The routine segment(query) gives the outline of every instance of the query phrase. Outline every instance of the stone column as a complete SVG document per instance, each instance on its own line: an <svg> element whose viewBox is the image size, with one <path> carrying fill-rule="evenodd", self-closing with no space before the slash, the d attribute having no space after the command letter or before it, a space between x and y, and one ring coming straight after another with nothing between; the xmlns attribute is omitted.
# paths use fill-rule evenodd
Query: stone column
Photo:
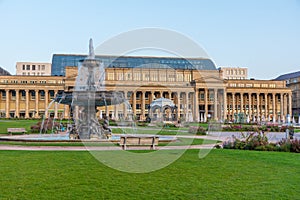
<svg viewBox="0 0 300 200"><path fill-rule="evenodd" d="M17 89L15 90L16 94L16 98L15 111L15 117L19 118L19 90Z"/></svg>
<svg viewBox="0 0 300 200"><path fill-rule="evenodd" d="M123 103L123 111L125 121L127 118L127 110L128 112L127 104L125 103ZM127 91L124 91L124 97L127 102Z"/></svg>
<svg viewBox="0 0 300 200"><path fill-rule="evenodd" d="M225 89L223 89L223 102L224 100L223 109L223 116L224 114L223 119L224 120L228 119L227 118L227 94Z"/></svg>
<svg viewBox="0 0 300 200"><path fill-rule="evenodd" d="M235 94L233 91L232 96L232 116L234 119L235 109Z"/></svg>
<svg viewBox="0 0 300 200"><path fill-rule="evenodd" d="M241 113L245 113L244 110L244 102L243 95L245 94L241 93L240 92L241 103L240 107L240 111Z"/></svg>
<svg viewBox="0 0 300 200"><path fill-rule="evenodd" d="M260 115L260 94L258 93L256 93L257 99L257 117L256 115L257 119Z"/></svg>
<svg viewBox="0 0 300 200"><path fill-rule="evenodd" d="M287 94L284 94L284 98L283 96L284 100L284 109L283 114L284 112L284 117L286 117L288 110L288 109L287 105L288 107L287 103L288 105L287 98Z"/></svg>
<svg viewBox="0 0 300 200"><path fill-rule="evenodd" d="M133 109L132 107L134 117L136 114L136 91L133 91L132 93L133 97L133 101L132 105Z"/></svg>
<svg viewBox="0 0 300 200"><path fill-rule="evenodd" d="M217 106L218 102L217 100L218 96L218 89L214 89L214 120L218 120Z"/></svg>
<svg viewBox="0 0 300 200"><path fill-rule="evenodd" d="M289 108L288 112L290 113L288 113L290 116L292 121L292 94L290 93L288 93L289 105L288 104Z"/></svg>
<svg viewBox="0 0 300 200"><path fill-rule="evenodd" d="M189 92L185 92L185 109L186 121L188 121L188 116L189 118L188 113L188 109L189 111L188 104L189 106L188 98Z"/></svg>
<svg viewBox="0 0 300 200"><path fill-rule="evenodd" d="M160 91L160 98L164 97L163 96L163 91Z"/></svg>
<svg viewBox="0 0 300 200"><path fill-rule="evenodd" d="M154 92L152 91L150 91L150 99L149 97L150 101L150 105L151 103L155 98L154 95Z"/></svg>
<svg viewBox="0 0 300 200"><path fill-rule="evenodd" d="M169 90L168 95L168 96L171 101L172 94L171 96L172 92L170 91Z"/></svg>
<svg viewBox="0 0 300 200"><path fill-rule="evenodd" d="M177 95L177 117L180 118L180 93L178 90Z"/></svg>
<svg viewBox="0 0 300 200"><path fill-rule="evenodd" d="M252 93L248 93L249 102L248 107L248 111L249 119L253 118L252 117Z"/></svg>
<svg viewBox="0 0 300 200"><path fill-rule="evenodd" d="M205 93L204 91L205 106L205 110L204 121L206 122L207 121L208 111L208 89L206 88L204 89Z"/></svg>
<svg viewBox="0 0 300 200"><path fill-rule="evenodd" d="M142 92L142 103L141 107L142 115L142 120L145 120L145 93L147 92L143 91Z"/></svg>
<svg viewBox="0 0 300 200"><path fill-rule="evenodd" d="M6 99L5 108L6 114L6 118L10 118L10 109L9 104L10 98L9 93L9 89L7 89L5 90L6 94Z"/></svg>
<svg viewBox="0 0 300 200"><path fill-rule="evenodd" d="M284 101L283 103L284 99L283 101L283 95L284 94L280 93L280 113L281 121L284 115L283 111L283 107L284 103L283 105Z"/></svg>
<svg viewBox="0 0 300 200"><path fill-rule="evenodd" d="M27 88L25 91L26 92L26 96L25 111L25 118L29 118L29 91Z"/></svg>
<svg viewBox="0 0 300 200"><path fill-rule="evenodd" d="M268 94L266 93L264 93L265 103L265 119L267 122L268 116Z"/></svg>
<svg viewBox="0 0 300 200"><path fill-rule="evenodd" d="M58 104L59 103L55 102L54 109L55 110L54 113L54 117L55 119L58 118ZM56 97L58 92L56 89L54 92L54 97Z"/></svg>
<svg viewBox="0 0 300 200"><path fill-rule="evenodd" d="M199 122L199 105L198 101L199 97L199 90L197 87L196 90L194 94L195 94L194 99L194 120L197 122Z"/></svg>
<svg viewBox="0 0 300 200"><path fill-rule="evenodd" d="M275 118L275 122L276 120L276 112L275 108L276 94L274 93L272 93L272 115L273 117L271 118ZM272 121L274 121L273 119Z"/></svg>
<svg viewBox="0 0 300 200"><path fill-rule="evenodd" d="M116 120L118 120L118 110L117 105L114 105L114 116L111 116Z"/></svg>
<svg viewBox="0 0 300 200"><path fill-rule="evenodd" d="M39 118L39 90L35 90L35 110L36 114L35 112L35 118Z"/></svg>
<svg viewBox="0 0 300 200"><path fill-rule="evenodd" d="M44 90L45 94L45 118L48 118L48 109L47 111L48 105L48 90Z"/></svg>
<svg viewBox="0 0 300 200"><path fill-rule="evenodd" d="M70 110L69 105L64 105L64 117L65 119L69 118L70 114L69 115Z"/></svg>

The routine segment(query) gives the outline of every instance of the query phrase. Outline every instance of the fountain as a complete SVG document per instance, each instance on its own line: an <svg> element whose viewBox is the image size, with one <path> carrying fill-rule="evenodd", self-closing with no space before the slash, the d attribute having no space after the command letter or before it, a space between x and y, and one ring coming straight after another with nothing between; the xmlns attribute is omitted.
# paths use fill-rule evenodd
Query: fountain
<svg viewBox="0 0 300 200"><path fill-rule="evenodd" d="M25 135L19 136L6 136L0 137L0 140L11 141L49 142L50 141L58 142L62 141L64 142L68 141L72 142L83 141L87 142L92 141L106 142L108 141L113 142L120 141L120 137L125 134L128 134L134 136L136 133L135 123L132 123L132 128L122 134L112 135L108 122L108 116L103 116L104 120L103 125L99 122L102 117L102 110L99 111L100 117L97 113L99 107L122 104L123 103L127 110L129 118L132 120L133 113L129 103L124 96L123 92L106 90L105 85L105 69L103 63L95 58L92 38L89 42L89 54L86 59L80 61L75 86L73 91L63 91L58 93L48 106L47 110L48 116L45 115L40 125L35 127L40 127L40 134ZM57 128L61 125L61 121L57 122L55 119L50 117L49 108L55 103L67 105L70 107L69 112L70 119L68 123L66 133L58 134L53 133L60 133ZM175 137L159 136L159 141L169 142L177 140ZM45 134L51 129L52 134Z"/></svg>
<svg viewBox="0 0 300 200"><path fill-rule="evenodd" d="M105 88L105 70L103 64L98 60L95 57L92 39L89 40L89 54L86 59L82 60L78 69L78 74L75 87L73 92L59 92L53 101L70 106L70 115L72 118L74 123L67 128L69 133L70 139L106 139L112 134L108 126L108 120L104 119L104 124L101 125L96 115L97 111L97 107L114 105L123 103L125 100L123 93L115 91L107 91Z"/></svg>

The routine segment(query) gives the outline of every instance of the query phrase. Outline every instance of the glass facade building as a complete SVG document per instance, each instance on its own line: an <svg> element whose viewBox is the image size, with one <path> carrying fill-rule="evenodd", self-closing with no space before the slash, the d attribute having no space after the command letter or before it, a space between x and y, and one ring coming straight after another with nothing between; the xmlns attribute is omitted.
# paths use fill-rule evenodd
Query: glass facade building
<svg viewBox="0 0 300 200"><path fill-rule="evenodd" d="M127 56L107 56L97 55L96 58L105 64L103 65L107 68L134 68L138 67L153 68L162 68L185 69L210 70L217 70L215 65L213 61L209 59L205 58L186 58L188 59L183 58L165 57L149 57ZM65 66L79 66L79 61L84 59L88 56L86 55L62 54L54 54L52 58L52 69L51 76L65 76Z"/></svg>

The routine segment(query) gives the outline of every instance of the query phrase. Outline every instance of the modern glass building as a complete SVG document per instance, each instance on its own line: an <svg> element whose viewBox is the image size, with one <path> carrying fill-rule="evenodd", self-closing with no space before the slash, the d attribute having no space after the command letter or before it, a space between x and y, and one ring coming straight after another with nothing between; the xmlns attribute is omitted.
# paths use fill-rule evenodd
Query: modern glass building
<svg viewBox="0 0 300 200"><path fill-rule="evenodd" d="M119 56L121 57L113 56L109 56L99 55L95 57L103 62L105 67L110 68L134 68L138 67L153 68L162 68L185 69L210 70L217 70L215 65L213 61L209 59L205 58L186 58L188 59L183 58L165 57L153 57ZM52 58L52 73L51 71L52 76L65 76L65 66L78 66L80 60L86 59L87 55L65 54L54 54Z"/></svg>

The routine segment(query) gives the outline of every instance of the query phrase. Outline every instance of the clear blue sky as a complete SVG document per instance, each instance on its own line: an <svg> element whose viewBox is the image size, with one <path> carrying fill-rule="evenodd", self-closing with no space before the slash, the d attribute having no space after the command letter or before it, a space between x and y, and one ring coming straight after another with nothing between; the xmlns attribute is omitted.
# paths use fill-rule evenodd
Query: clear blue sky
<svg viewBox="0 0 300 200"><path fill-rule="evenodd" d="M258 79L269 79L274 78L281 74L300 70L300 0L208 0L204 1L198 0L113 0L101 1L67 0L43 0L0 0L0 36L0 66L15 74L15 62L20 61L40 61L51 62L52 53L86 53L88 49L88 40L92 36L95 47L102 42L122 32L145 27L157 27L175 30L191 38L203 47L218 66L231 66L248 67L250 77L254 77Z"/></svg>

